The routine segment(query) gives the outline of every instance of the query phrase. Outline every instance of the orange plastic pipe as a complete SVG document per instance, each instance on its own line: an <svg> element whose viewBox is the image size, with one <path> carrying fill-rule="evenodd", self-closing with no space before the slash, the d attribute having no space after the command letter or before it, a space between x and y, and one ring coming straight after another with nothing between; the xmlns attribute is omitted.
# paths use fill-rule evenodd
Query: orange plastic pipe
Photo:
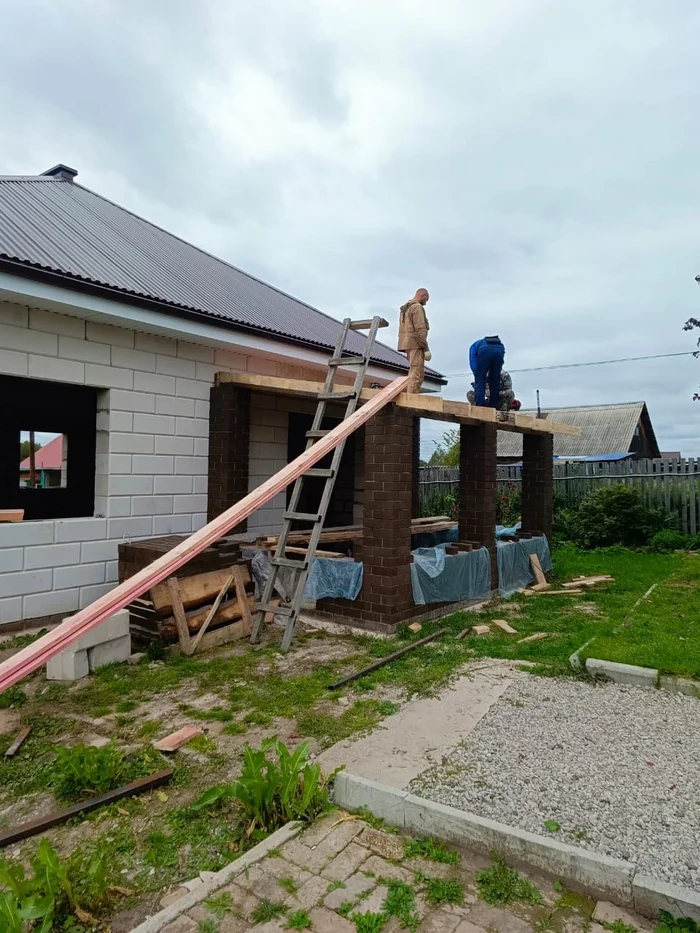
<svg viewBox="0 0 700 933"><path fill-rule="evenodd" d="M0 665L0 693L47 662L50 658L64 650L74 641L165 579L171 576L182 566L217 540L284 489L406 389L408 381L407 375L396 379L292 462L237 503L161 557L100 598Z"/></svg>

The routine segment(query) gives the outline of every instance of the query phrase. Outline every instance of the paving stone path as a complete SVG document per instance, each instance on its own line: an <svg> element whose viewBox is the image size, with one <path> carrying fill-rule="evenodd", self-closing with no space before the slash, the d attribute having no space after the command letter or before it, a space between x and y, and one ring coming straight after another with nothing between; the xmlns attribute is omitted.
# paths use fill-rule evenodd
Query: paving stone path
<svg viewBox="0 0 700 933"><path fill-rule="evenodd" d="M310 933L358 933L366 929L378 933L397 933L404 928L426 933L604 933L603 923L619 919L641 931L651 930L648 922L610 905L558 890L545 878L530 877L543 896L543 904L510 904L506 907L493 907L478 898L476 875L489 865L489 860L461 850L457 864L444 864L424 858L405 858L404 837L370 827L366 822L336 812L317 821L311 827L202 903L162 929L161 933L274 933L303 928L289 925L295 920L310 923ZM391 881L403 881L412 888L415 896L414 923L404 927L396 916L388 916L386 901ZM429 896L430 879L458 882L461 904L431 903ZM261 909L273 905L285 912L273 919L260 919ZM360 915L381 915L372 925L364 926ZM172 904L178 892L163 900Z"/></svg>

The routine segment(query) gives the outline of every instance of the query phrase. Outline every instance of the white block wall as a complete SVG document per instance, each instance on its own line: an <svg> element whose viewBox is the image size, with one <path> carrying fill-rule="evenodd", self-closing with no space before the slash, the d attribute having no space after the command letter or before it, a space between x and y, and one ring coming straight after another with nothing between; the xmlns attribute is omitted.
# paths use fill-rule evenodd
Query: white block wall
<svg viewBox="0 0 700 933"><path fill-rule="evenodd" d="M98 404L95 517L6 524L0 524L0 624L76 611L109 590L117 580L117 549L120 542L166 534L193 532L206 522L207 499L209 391L217 371L238 370L296 378L319 379L319 371L281 360L170 339L9 303L0 303L0 373L98 387ZM286 464L287 422L285 411L272 406L270 397L256 396L251 444L251 487ZM284 496L252 519L251 527L277 532ZM280 352L294 352L281 344Z"/></svg>

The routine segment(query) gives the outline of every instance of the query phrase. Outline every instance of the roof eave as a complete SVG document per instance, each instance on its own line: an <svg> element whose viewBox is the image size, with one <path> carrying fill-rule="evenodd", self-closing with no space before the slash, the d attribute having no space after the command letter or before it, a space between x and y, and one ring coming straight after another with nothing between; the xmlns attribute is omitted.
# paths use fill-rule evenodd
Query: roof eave
<svg viewBox="0 0 700 933"><path fill-rule="evenodd" d="M311 341L282 334L274 330L228 321L193 309L189 309L108 286L95 283L64 273L43 268L4 256L0 256L0 269L31 280L47 282L62 287L85 293L109 298L122 304L128 304L168 314L175 317L203 322L227 330L268 336L285 344L330 352L327 346ZM393 372L405 373L407 368L386 361L372 358L373 364ZM426 372L426 381L436 385L446 385L447 381L442 375Z"/></svg>

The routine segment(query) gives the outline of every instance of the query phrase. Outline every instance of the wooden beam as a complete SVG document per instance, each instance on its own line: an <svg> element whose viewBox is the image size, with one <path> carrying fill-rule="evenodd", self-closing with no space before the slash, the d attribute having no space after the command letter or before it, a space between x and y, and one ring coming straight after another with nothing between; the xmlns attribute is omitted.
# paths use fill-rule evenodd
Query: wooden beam
<svg viewBox="0 0 700 933"><path fill-rule="evenodd" d="M362 669L343 678L328 686L327 690L334 690L346 684L369 674L391 662L401 657L407 653L440 637L446 633L447 629L440 629L432 634L409 645L375 662L367 667Z"/></svg>
<svg viewBox="0 0 700 933"><path fill-rule="evenodd" d="M26 727L19 732L11 744L6 750L3 757L10 758L15 756L24 742L28 737L32 730L31 727Z"/></svg>
<svg viewBox="0 0 700 933"><path fill-rule="evenodd" d="M135 781L129 784L89 799L57 812L30 822L23 823L0 834L0 848L20 841L43 832L53 827L67 822L76 815L89 813L103 806L117 801L158 787L168 782L172 776L173 770L167 769Z"/></svg>
<svg viewBox="0 0 700 933"><path fill-rule="evenodd" d="M465 401L445 399L440 396L427 394L411 394L403 392L393 401L397 407L414 412L418 416L455 423L475 424L497 423L499 430L521 433L547 433L580 436L580 429L559 422L517 413L510 413L507 421L500 422L496 409L474 406ZM233 383L263 392L315 398L322 390L322 384L307 380L299 380L237 372L219 372L216 378L219 383ZM366 402L374 398L379 390L362 388L359 401Z"/></svg>
<svg viewBox="0 0 700 933"><path fill-rule="evenodd" d="M206 632L212 619L215 615L225 595L235 579L236 583L236 593L243 612L245 613L245 607L247 607L245 587L242 576L238 567L239 571L238 575L231 574L224 583L205 619L198 633L190 645L190 654L194 654L202 638Z"/></svg>
<svg viewBox="0 0 700 933"><path fill-rule="evenodd" d="M49 659L67 648L73 642L162 581L174 575L179 568L208 547L285 489L301 475L335 449L339 444L404 391L408 383L408 375L396 379L289 464L256 489L165 554L10 658L0 664L0 693L46 663Z"/></svg>

